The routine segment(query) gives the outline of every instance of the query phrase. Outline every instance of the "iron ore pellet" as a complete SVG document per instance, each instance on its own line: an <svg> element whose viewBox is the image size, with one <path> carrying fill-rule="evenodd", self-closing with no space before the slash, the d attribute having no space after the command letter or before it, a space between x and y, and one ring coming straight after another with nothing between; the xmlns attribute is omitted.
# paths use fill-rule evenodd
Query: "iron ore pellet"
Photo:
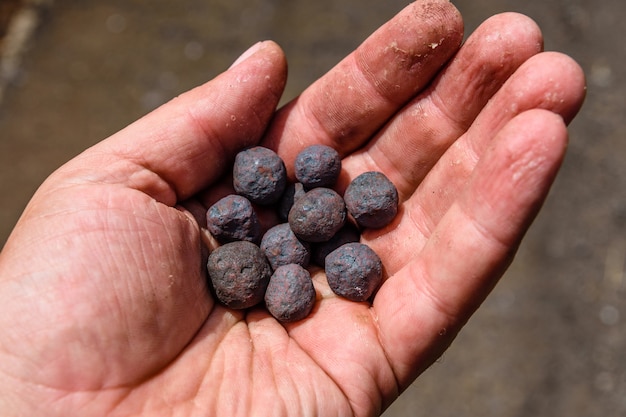
<svg viewBox="0 0 626 417"><path fill-rule="evenodd" d="M379 172L371 171L362 174L355 178L348 186L344 194L345 203L348 211L361 227L375 229L383 227L387 225L393 220L397 213L398 209L398 193L396 188L392 182L383 174Z"/></svg>
<svg viewBox="0 0 626 417"><path fill-rule="evenodd" d="M210 207L207 212L207 228L212 235L221 243L226 243L239 240L244 240L256 243L260 242L261 234L261 229L256 212L249 200L242 196L232 194L222 198Z"/></svg>
<svg viewBox="0 0 626 417"><path fill-rule="evenodd" d="M282 223L271 228L263 235L260 246L274 271L281 266L289 264L297 264L305 268L308 266L310 258L310 244L299 239L292 231L288 223Z"/></svg>
<svg viewBox="0 0 626 417"><path fill-rule="evenodd" d="M212 286L219 301L226 306L235 309L242 309L254 306L262 301L272 273L269 264L260 248L251 242L243 241L237 241L222 245L213 251L208 258L207 267Z"/></svg>
<svg viewBox="0 0 626 417"><path fill-rule="evenodd" d="M268 310L276 319L282 322L292 322L301 320L308 316L315 305L316 293L309 272L301 266L294 264L280 266L272 275L265 294L265 303Z"/></svg>
<svg viewBox="0 0 626 417"><path fill-rule="evenodd" d="M317 187L330 187L334 185L341 171L341 160L337 151L331 147L324 145L313 145L304 149L297 155L294 163L295 175L296 179L302 183L306 189L311 189Z"/></svg>
<svg viewBox="0 0 626 417"><path fill-rule="evenodd" d="M248 198L251 202L262 205L267 205L275 203L279 200L286 186L287 178L285 166L281 158L273 151L265 147L257 146L240 152L236 156L233 171L233 184L236 192Z"/></svg>
<svg viewBox="0 0 626 417"><path fill-rule="evenodd" d="M380 284L382 279L382 263L379 257L371 248L364 244L355 242L345 244L329 254L326 258L325 269L329 286L335 294L353 301L365 301L370 297Z"/></svg>
<svg viewBox="0 0 626 417"><path fill-rule="evenodd" d="M327 241L334 236L337 231L345 224L346 216L345 204L342 197L331 189L320 187L309 191L295 202L289 213L288 221L292 230L298 238L308 242L322 242Z"/></svg>

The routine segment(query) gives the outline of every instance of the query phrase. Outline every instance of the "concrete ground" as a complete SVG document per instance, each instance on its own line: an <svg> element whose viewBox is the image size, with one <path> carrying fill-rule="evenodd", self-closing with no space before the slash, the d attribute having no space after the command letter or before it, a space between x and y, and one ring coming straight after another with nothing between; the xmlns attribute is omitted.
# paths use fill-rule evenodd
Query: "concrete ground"
<svg viewBox="0 0 626 417"><path fill-rule="evenodd" d="M620 0L455 0L464 15L468 33L489 15L503 11L520 11L533 17L545 31L546 49L567 52L583 66L588 77L588 97L580 115L571 125L571 142L567 159L549 198L505 278L440 361L433 366L384 414L388 417L413 416L549 417L556 416L614 417L626 415L626 285L624 269L626 265L626 106L626 57L624 19L626 4ZM1 74L7 85L0 107L0 228L0 244L5 240L26 202L44 178L66 160L179 93L209 79L227 67L248 46L261 39L274 39L284 47L290 64L290 78L284 99L292 98L357 45L367 35L405 5L407 0L171 0L59 0L40 4L37 29L16 57L12 71Z"/></svg>

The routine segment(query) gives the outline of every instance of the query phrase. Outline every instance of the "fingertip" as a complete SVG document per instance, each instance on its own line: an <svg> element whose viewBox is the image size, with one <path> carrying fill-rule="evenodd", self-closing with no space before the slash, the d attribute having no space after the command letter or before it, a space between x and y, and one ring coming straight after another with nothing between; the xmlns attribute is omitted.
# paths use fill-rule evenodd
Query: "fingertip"
<svg viewBox="0 0 626 417"><path fill-rule="evenodd" d="M567 109L561 113L566 125L569 125L574 118L578 113L582 107L586 98L587 88L586 76L580 64L572 57L564 53L555 51L553 52L546 52L547 56L555 60L555 65L560 65L563 71L563 75L562 82L569 86L569 105Z"/></svg>
<svg viewBox="0 0 626 417"><path fill-rule="evenodd" d="M226 72L233 71L242 71L249 72L253 67L255 71L261 71L271 68L271 72L276 74L273 78L278 81L277 86L277 90L281 95L286 82L287 76L287 61L283 49L275 42L271 40L266 40L257 42L239 56Z"/></svg>
<svg viewBox="0 0 626 417"><path fill-rule="evenodd" d="M522 13L511 11L499 13L486 19L486 23L491 21L498 22L505 25L512 30L521 30L534 36L542 38L543 37L541 29L536 21L528 15Z"/></svg>
<svg viewBox="0 0 626 417"><path fill-rule="evenodd" d="M541 92L537 96L541 101L537 103L537 107L548 109L561 115L567 126L571 122L581 109L586 95L586 81L584 72L576 60L565 53L553 51L548 51L537 55L528 60L523 66L526 71L526 83L529 88L543 84L543 88L536 88L537 92Z"/></svg>
<svg viewBox="0 0 626 417"><path fill-rule="evenodd" d="M515 12L504 12L492 16L488 18L478 27L474 33L480 33L486 29L486 32L483 40L499 43L505 42L515 44L517 48L525 47L530 49L537 53L543 51L543 35L538 23L527 15ZM499 48L505 51L509 51L505 48Z"/></svg>

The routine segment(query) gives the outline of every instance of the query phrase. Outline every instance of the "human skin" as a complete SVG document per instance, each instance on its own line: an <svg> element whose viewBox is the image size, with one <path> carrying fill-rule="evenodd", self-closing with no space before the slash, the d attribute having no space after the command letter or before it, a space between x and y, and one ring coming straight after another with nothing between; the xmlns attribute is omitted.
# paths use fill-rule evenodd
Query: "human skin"
<svg viewBox="0 0 626 417"><path fill-rule="evenodd" d="M541 32L529 18L508 12L488 19L462 44L462 19L450 2L437 0L420 0L407 7L295 100L274 112L286 81L286 58L273 42L259 43L223 74L177 98L63 165L42 184L24 211L0 255L0 408L5 416L232 416L269 415L371 416L378 415L443 352L503 274L523 236L543 202L565 153L568 124L582 104L585 89L583 72L571 58L557 52L542 52ZM383 229L365 232L361 241L371 246L383 260L386 276L372 304L347 301L332 294L321 271L312 269L318 300L309 318L283 326L260 307L247 311L233 311L215 303L207 287L201 238L201 213L221 196L227 186L219 182L238 151L257 143L275 150L285 161L293 182L293 159L307 144L329 144L341 153L343 169L339 189L364 170L384 172L399 188L400 210L395 220Z"/></svg>

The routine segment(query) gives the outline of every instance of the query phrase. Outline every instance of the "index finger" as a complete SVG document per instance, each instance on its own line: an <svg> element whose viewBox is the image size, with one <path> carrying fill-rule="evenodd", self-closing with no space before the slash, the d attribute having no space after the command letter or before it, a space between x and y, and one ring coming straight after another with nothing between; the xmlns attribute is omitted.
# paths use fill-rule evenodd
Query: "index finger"
<svg viewBox="0 0 626 417"><path fill-rule="evenodd" d="M319 143L328 145L338 150L343 156L359 147L373 135L395 112L420 91L425 88L438 71L459 48L463 35L462 16L448 0L418 0L409 5L370 36L351 54L277 113L264 140L263 144L277 151L285 161L293 161L297 153L306 146Z"/></svg>

